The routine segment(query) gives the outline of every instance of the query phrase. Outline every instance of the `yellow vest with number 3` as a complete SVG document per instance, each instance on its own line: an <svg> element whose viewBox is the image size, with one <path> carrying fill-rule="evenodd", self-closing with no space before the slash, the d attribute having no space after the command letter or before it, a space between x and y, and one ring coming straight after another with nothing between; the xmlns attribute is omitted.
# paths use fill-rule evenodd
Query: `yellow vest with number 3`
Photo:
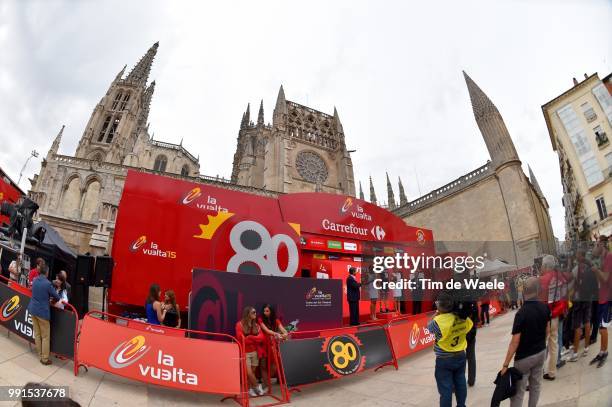
<svg viewBox="0 0 612 407"><path fill-rule="evenodd" d="M465 350L467 346L466 334L469 332L473 325L473 323L470 318L463 320L459 318L453 313L444 313L434 317L434 320L437 324L441 332L441 337L437 342L438 347L447 352L456 352Z"/></svg>

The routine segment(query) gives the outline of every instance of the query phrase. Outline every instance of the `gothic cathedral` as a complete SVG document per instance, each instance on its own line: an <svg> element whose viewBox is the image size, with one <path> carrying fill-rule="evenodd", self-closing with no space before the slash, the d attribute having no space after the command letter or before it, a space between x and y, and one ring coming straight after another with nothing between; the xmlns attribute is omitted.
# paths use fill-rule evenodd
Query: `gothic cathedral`
<svg viewBox="0 0 612 407"><path fill-rule="evenodd" d="M237 141L237 147L234 157L231 181L239 185L259 188L282 193L314 191L342 194L355 196L355 186L350 152L346 148L344 131L338 113L335 107L333 116L285 99L284 89L281 84L276 103L271 125L264 122L263 100L260 106L256 124L250 120L250 105L243 115Z"/></svg>

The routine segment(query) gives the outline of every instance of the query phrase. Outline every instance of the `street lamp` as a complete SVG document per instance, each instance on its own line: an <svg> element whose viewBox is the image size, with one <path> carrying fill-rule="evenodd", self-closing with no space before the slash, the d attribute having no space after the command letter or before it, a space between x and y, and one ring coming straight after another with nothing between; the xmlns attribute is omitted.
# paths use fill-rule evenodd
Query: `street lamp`
<svg viewBox="0 0 612 407"><path fill-rule="evenodd" d="M23 172L25 169L29 161L32 157L36 157L36 159L39 155L39 154L36 150L32 150L29 157L27 159L22 168L20 172L19 177L17 184L18 186L20 182L22 177Z"/></svg>

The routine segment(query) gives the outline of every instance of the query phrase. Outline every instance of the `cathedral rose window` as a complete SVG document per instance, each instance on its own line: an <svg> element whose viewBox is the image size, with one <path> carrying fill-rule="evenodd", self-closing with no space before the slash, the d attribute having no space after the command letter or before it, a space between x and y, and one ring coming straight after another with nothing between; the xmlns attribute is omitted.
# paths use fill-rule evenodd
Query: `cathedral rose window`
<svg viewBox="0 0 612 407"><path fill-rule="evenodd" d="M306 180L315 183L324 183L328 176L328 169L323 159L315 153L311 151L302 151L297 155L296 162L296 167L300 175Z"/></svg>

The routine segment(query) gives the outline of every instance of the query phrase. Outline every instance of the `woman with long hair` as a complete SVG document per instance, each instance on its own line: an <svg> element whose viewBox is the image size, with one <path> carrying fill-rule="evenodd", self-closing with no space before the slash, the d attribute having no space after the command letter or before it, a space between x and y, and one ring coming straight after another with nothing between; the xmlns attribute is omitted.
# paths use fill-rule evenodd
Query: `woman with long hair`
<svg viewBox="0 0 612 407"><path fill-rule="evenodd" d="M283 340L287 338L288 333L284 327L281 320L277 317L275 308L270 304L264 304L258 321L261 328L266 335L266 353L265 357L260 364L262 368L262 375L264 383L269 383L269 379L276 376L276 365L270 362L270 371L268 376L268 358L270 354L270 350L271 344L270 340L273 336L277 340Z"/></svg>
<svg viewBox="0 0 612 407"><path fill-rule="evenodd" d="M160 300L161 290L158 284L154 283L150 286L148 297L145 302L145 310L148 324L160 325L164 320L166 313L166 311Z"/></svg>
<svg viewBox="0 0 612 407"><path fill-rule="evenodd" d="M56 280L53 282L56 289L57 294L60 296L60 300L53 304L56 308L64 309L64 303L68 303L67 286L65 274L61 273L57 273Z"/></svg>
<svg viewBox="0 0 612 407"><path fill-rule="evenodd" d="M176 298L175 294L173 290L166 290L165 293L164 304L163 306L166 312L162 324L165 326L176 328L180 328L181 322L180 315L180 311L178 306L176 302Z"/></svg>
<svg viewBox="0 0 612 407"><path fill-rule="evenodd" d="M251 306L244 307L241 320L237 322L235 327L236 331L236 337L244 344L246 360L248 380L250 384L249 393L250 397L254 397L266 394L261 384L258 384L255 371L259 365L259 358L263 353L263 344L265 340L262 330L257 322L257 314L255 308Z"/></svg>

